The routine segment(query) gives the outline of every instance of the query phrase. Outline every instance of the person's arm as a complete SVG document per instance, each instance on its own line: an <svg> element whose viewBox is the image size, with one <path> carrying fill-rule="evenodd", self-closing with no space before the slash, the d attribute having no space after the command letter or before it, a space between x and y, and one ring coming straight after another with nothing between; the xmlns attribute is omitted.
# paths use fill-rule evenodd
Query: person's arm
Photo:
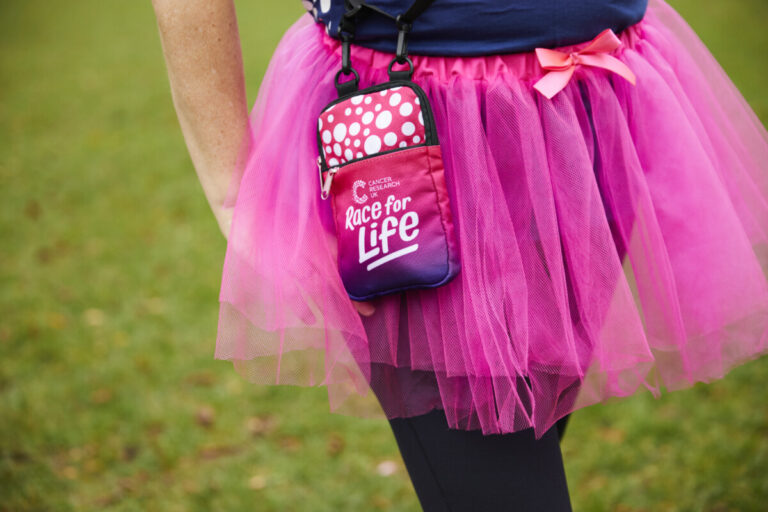
<svg viewBox="0 0 768 512"><path fill-rule="evenodd" d="M231 179L237 176L234 170L248 127L248 114L242 55L233 0L152 0L157 19L173 100L184 138L203 190L224 235L228 236L231 219L231 205L225 204Z"/></svg>
<svg viewBox="0 0 768 512"><path fill-rule="evenodd" d="M152 0L156 15L168 72L173 100L188 150L206 196L224 234L228 237L232 211L231 205L226 204L231 180L240 178L234 171L248 128L248 116L242 55L233 0ZM371 315L375 308L368 302L353 301L354 306L362 315Z"/></svg>

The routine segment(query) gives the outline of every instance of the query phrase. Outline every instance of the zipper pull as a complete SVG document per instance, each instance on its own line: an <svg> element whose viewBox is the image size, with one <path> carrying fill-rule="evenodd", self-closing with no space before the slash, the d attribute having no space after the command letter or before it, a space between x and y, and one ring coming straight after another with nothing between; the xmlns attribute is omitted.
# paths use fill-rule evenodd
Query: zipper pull
<svg viewBox="0 0 768 512"><path fill-rule="evenodd" d="M325 200L329 195L330 190L332 181L334 176L338 171L338 167L333 167L328 170L328 173L323 183L321 194L321 199Z"/></svg>

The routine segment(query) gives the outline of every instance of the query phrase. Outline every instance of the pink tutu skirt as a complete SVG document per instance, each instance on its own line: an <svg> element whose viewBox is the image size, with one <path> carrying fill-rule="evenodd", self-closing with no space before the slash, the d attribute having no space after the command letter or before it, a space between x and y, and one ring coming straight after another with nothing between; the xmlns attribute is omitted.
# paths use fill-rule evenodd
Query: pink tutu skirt
<svg viewBox="0 0 768 512"><path fill-rule="evenodd" d="M686 23L663 0L652 0L645 19L618 35L623 45L612 54L634 71L636 85L604 69L580 65L565 89L549 100L532 87L545 74L534 52L476 57L413 56L415 79L431 100L442 150L462 269L448 285L384 296L371 301L374 314L361 316L348 296L338 273L336 241L330 204L320 198L315 127L320 110L337 95L332 81L341 63L340 45L306 14L286 32L269 65L251 119L250 146L234 188L234 213L223 270L216 358L230 360L246 379L262 385L327 386L331 412L363 416L404 417L443 408L451 428L494 434L533 428L538 438L562 416L584 406L646 390L658 394L721 378L732 368L768 352L768 134L730 80ZM361 76L361 87L384 82L392 55L353 45L352 64Z"/></svg>

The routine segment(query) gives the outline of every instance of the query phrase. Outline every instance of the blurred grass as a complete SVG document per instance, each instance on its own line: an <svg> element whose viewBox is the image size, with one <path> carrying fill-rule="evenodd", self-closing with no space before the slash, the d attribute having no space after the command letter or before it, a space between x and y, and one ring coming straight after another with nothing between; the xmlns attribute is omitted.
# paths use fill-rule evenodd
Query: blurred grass
<svg viewBox="0 0 768 512"><path fill-rule="evenodd" d="M150 2L81 0L64 3L29 0L0 2L0 312L0 511L72 510L147 511L255 510L259 511L420 510L387 423L329 414L324 388L250 387L226 363L213 360L219 280L225 245L191 168L173 111ZM768 413L765 394L768 362L765 358L734 369L726 379L654 399L648 394L575 412L562 448L576 511L759 511L768 503ZM765 96L768 4L764 0L712 1L680 0L673 2L703 38L764 121L768 120L768 100ZM301 12L300 3L238 2L251 105L259 82L280 35ZM376 473L378 463L395 460L398 470L389 478Z"/></svg>

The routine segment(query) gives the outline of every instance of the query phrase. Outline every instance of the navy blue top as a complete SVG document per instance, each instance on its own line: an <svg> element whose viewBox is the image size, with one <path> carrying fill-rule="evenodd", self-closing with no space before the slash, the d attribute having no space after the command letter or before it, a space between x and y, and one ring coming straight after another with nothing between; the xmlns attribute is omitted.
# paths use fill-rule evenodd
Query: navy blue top
<svg viewBox="0 0 768 512"><path fill-rule="evenodd" d="M537 47L556 47L588 41L608 27L617 33L642 19L646 10L648 0L437 0L414 22L409 41L409 53L425 55L464 56L522 52L530 51ZM373 14L361 21L356 30L355 44L393 53L396 45L397 33L394 22L380 15ZM319 23L323 23L330 36L338 38L338 24L345 9L343 0L304 0L304 4ZM394 15L405 12L414 0L368 0L368 3Z"/></svg>

